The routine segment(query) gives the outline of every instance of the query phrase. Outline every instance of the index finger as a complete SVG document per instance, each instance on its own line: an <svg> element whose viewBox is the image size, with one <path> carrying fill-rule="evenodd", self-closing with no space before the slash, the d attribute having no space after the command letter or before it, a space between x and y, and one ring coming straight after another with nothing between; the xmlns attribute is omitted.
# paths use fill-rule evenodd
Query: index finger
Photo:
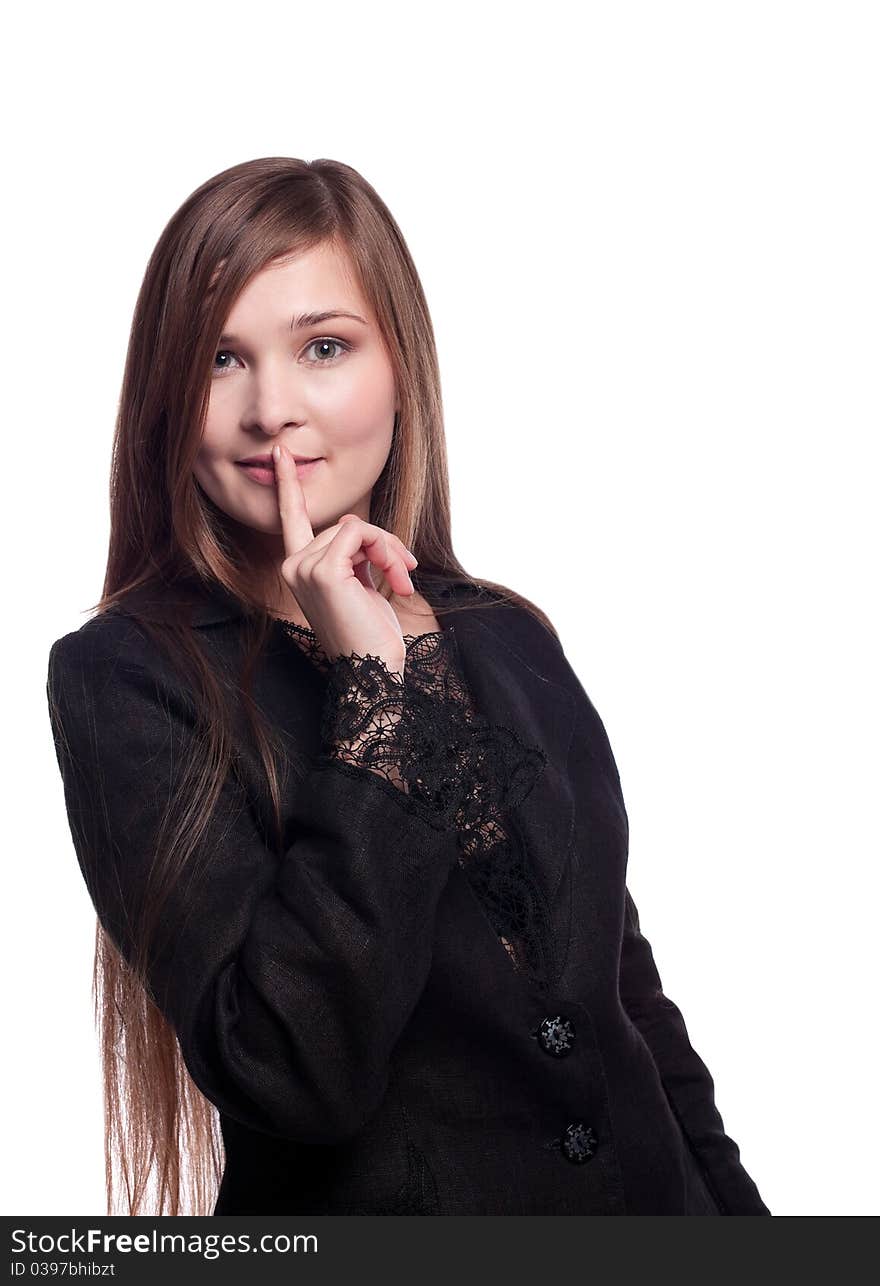
<svg viewBox="0 0 880 1286"><path fill-rule="evenodd" d="M306 547L315 538L306 506L303 490L297 476L295 462L291 453L280 444L276 443L272 450L275 472L276 486L286 558Z"/></svg>

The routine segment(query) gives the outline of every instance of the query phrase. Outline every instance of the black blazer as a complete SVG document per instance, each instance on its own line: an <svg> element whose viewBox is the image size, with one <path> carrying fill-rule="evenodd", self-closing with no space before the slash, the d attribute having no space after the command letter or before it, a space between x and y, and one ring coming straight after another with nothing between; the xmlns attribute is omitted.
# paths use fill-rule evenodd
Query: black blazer
<svg viewBox="0 0 880 1286"><path fill-rule="evenodd" d="M626 884L628 824L617 768L602 721L554 637L530 613L477 594L477 606L443 619L446 607L477 592L453 583L433 603L443 631L407 644L427 649L421 666L408 664L403 688L414 693L403 746L409 792L367 767L334 756L359 700L383 696L377 672L354 676L361 657L321 668L278 622L255 681L258 702L306 764L305 777L288 781L283 798L286 850L280 860L270 847L269 803L253 749L241 742L238 769L226 782L205 847L206 871L168 904L175 944L152 965L151 992L176 1031L190 1076L219 1110L227 1160L215 1214L769 1214L715 1106L713 1079L690 1043L680 1010L666 996ZM118 609L92 619L51 646L47 690L73 843L97 915L127 953L126 912L150 860L155 828L192 737L193 705L179 679L131 616ZM202 590L194 600L192 623L207 654L224 665L237 655L243 616L225 592ZM431 690L430 675L438 654L454 659L483 724L450 723L451 688ZM457 768L444 759L444 738L471 737ZM499 820L502 839L492 849L483 842Z"/></svg>

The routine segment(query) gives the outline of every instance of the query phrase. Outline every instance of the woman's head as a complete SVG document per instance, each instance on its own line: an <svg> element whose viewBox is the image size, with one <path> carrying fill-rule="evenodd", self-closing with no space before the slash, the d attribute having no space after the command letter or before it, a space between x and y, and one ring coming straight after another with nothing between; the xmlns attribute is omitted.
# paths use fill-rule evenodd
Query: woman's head
<svg viewBox="0 0 880 1286"><path fill-rule="evenodd" d="M279 259L255 274L237 297L225 322L213 365L206 421L193 472L200 486L216 507L261 538L261 544L280 561L285 557L270 451L280 441L296 456L317 461L299 474L314 532L336 522L342 513L353 511L369 521L371 493L389 458L398 407L394 366L372 306L362 290L345 245L326 240L302 252ZM241 461L263 456L268 468L263 478L242 467Z"/></svg>
<svg viewBox="0 0 880 1286"><path fill-rule="evenodd" d="M264 158L230 168L199 186L168 222L150 259L135 310L116 432L111 490L111 541L104 597L146 580L197 572L260 607L265 586L256 589L255 562L281 566L280 524L274 487L262 487L235 462L268 453L279 438L299 454L325 457L302 482L315 531L354 511L392 532L416 552L422 574L464 574L452 551L441 393L433 332L424 292L402 234L379 195L354 169L337 161ZM339 308L365 319L338 318L290 330L292 317Z"/></svg>

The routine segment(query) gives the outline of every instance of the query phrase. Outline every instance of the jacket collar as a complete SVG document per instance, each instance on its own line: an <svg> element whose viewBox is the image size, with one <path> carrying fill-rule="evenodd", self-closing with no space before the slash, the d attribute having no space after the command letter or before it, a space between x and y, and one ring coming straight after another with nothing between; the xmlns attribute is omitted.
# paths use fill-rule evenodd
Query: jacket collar
<svg viewBox="0 0 880 1286"><path fill-rule="evenodd" d="M245 613L244 607L237 598L218 584L207 585L202 582L196 582L194 588L190 623L193 628L201 628L224 623L243 617Z"/></svg>

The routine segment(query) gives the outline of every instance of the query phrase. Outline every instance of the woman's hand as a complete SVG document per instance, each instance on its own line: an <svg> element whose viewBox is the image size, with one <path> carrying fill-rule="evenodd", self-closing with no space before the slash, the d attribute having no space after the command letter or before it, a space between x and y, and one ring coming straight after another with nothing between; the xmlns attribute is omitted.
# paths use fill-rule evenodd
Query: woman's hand
<svg viewBox="0 0 880 1286"><path fill-rule="evenodd" d="M415 592L408 572L418 564L416 558L395 535L350 513L315 537L292 454L277 443L273 455L285 551L281 572L314 631L328 661L341 654L378 655L391 670L403 673L406 654L400 623L390 603L375 589L370 570L371 563L382 570L393 590L405 595Z"/></svg>

